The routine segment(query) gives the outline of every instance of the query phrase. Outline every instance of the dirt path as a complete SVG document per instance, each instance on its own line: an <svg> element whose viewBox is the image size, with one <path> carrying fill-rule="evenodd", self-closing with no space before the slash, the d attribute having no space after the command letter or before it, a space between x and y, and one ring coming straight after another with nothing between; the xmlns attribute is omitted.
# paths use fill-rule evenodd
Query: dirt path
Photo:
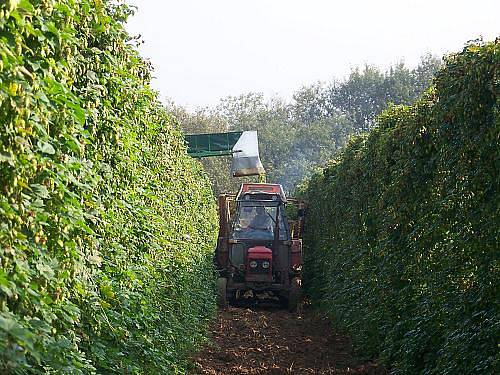
<svg viewBox="0 0 500 375"><path fill-rule="evenodd" d="M217 321L212 328L210 344L194 357L195 367L192 374L224 375L229 374L363 374L378 375L387 373L373 363L356 361L352 353L350 341L347 337L333 334L327 320L308 309L304 309L299 313L290 313L285 310L274 307L258 308L231 307L219 312Z"/></svg>

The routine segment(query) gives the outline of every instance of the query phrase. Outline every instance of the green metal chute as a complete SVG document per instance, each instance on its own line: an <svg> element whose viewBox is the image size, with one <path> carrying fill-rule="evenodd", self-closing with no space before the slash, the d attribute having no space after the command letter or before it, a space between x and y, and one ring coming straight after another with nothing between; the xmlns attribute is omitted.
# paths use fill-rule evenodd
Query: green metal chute
<svg viewBox="0 0 500 375"><path fill-rule="evenodd" d="M242 131L238 132L217 133L188 135L185 136L188 148L188 154L195 158L230 155L232 155L232 175L236 177L257 175L261 176L265 175L265 171L261 162L259 154L257 131Z"/></svg>
<svg viewBox="0 0 500 375"><path fill-rule="evenodd" d="M233 148L240 138L243 132L238 132L217 133L207 134L186 135L185 138L187 142L189 155L195 158L230 155L233 155Z"/></svg>

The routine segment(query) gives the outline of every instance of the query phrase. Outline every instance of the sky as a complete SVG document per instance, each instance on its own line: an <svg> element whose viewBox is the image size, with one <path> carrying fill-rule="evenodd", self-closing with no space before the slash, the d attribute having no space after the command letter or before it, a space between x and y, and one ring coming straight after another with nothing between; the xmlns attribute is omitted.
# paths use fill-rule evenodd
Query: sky
<svg viewBox="0 0 500 375"><path fill-rule="evenodd" d="M369 64L384 68L401 61L412 67L417 65L422 55L429 53L440 55L461 50L466 42L481 36L486 40L493 40L500 35L500 0L365 0L175 0L127 0L137 7L137 12L128 22L127 29L133 35L140 35L144 42L139 48L141 55L151 60L155 69L152 86L159 91L161 100L170 100L191 110L201 107L216 105L221 98L252 92L262 92L267 97L277 96L290 99L294 91L305 85L345 78L354 67Z"/></svg>

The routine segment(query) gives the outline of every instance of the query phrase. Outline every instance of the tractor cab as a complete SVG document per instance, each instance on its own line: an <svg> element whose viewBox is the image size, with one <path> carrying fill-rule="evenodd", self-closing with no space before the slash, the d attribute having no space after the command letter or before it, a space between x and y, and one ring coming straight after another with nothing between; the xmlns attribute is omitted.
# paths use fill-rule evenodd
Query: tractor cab
<svg viewBox="0 0 500 375"><path fill-rule="evenodd" d="M239 240L245 239L248 240L275 240L275 236L279 240L287 240L289 232L285 212L284 205L285 201L279 193L254 194L247 192L241 192L237 198L237 207L232 230L232 239ZM281 188L278 184L276 190Z"/></svg>

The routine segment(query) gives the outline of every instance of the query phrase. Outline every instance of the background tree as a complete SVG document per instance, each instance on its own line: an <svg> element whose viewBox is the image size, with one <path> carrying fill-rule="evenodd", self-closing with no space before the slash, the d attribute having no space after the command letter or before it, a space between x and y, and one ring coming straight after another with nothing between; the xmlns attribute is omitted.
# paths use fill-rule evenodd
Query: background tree
<svg viewBox="0 0 500 375"><path fill-rule="evenodd" d="M178 119L186 134L250 130L258 130L262 162L267 172L268 181L281 183L287 191L293 191L298 182L311 173L313 169L331 159L340 148L344 146L350 136L370 129L374 124L375 119L390 103L401 104L412 104L430 84L434 73L440 65L439 59L431 55L422 56L419 66L411 70L402 62L390 67L385 71L370 65L354 69L346 80L327 83L318 82L298 89L289 103L279 98L265 99L263 93L251 93L223 98L217 106L198 110L192 113L172 104L171 109ZM232 178L230 174L231 157L202 159L201 161L210 176L216 194L226 191L235 191L243 180ZM256 181L254 177L245 181Z"/></svg>
<svg viewBox="0 0 500 375"><path fill-rule="evenodd" d="M410 69L402 62L390 67L386 72L382 72L379 68L365 64L364 69L354 68L347 80L330 84L327 90L327 96L324 101L328 113L340 112L346 114L357 130L365 131L371 128L377 115L387 108L389 103L411 105L431 83L434 74L440 66L440 60L432 55L426 55L421 58L420 64L414 69Z"/></svg>

